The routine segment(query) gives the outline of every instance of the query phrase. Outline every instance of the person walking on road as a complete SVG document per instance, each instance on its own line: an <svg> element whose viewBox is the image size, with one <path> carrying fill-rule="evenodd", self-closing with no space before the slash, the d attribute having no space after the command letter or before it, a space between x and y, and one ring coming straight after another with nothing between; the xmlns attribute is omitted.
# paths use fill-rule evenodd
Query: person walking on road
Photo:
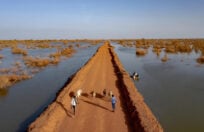
<svg viewBox="0 0 204 132"><path fill-rule="evenodd" d="M76 96L74 95L71 100L71 104L73 111L74 116L75 114L76 107L77 101L76 100Z"/></svg>
<svg viewBox="0 0 204 132"><path fill-rule="evenodd" d="M112 94L111 103L112 103L112 107L113 113L115 111L116 99L114 95Z"/></svg>
<svg viewBox="0 0 204 132"><path fill-rule="evenodd" d="M106 94L106 89L104 89L103 91L103 95L105 98Z"/></svg>

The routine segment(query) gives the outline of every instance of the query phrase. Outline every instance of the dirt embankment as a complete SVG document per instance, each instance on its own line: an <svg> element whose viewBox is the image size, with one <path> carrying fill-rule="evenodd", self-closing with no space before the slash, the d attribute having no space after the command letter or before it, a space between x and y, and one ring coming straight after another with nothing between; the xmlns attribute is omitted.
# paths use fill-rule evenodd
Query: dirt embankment
<svg viewBox="0 0 204 132"><path fill-rule="evenodd" d="M113 49L107 41L105 44L98 49L96 53L89 61L86 65L79 70L72 79L70 83L61 91L55 101L29 126L28 131L39 132L70 131L74 132L81 131L124 131L155 132L162 132L163 130L161 126L148 107L144 102L142 96L136 89L131 79L127 73L124 69ZM71 102L70 93L72 92L76 92L79 88L83 90L83 96L79 98L79 103L77 107L76 115L73 117L72 111L70 107L70 100ZM113 92L117 99L116 112L111 112L110 97L103 97L101 94L104 88ZM96 98L91 97L90 92L96 92Z"/></svg>

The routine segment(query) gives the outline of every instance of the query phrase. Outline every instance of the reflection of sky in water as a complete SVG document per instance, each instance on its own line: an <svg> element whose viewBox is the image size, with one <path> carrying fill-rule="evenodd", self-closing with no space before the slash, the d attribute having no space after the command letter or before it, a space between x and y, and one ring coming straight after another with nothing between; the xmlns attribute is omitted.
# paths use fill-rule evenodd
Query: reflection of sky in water
<svg viewBox="0 0 204 132"><path fill-rule="evenodd" d="M203 104L204 100L204 83L204 65L201 65L196 62L196 58L201 55L194 52L188 54L184 53L172 54L167 54L170 59L166 62L161 62L161 58L164 54L164 51L159 58L153 53L151 47L149 50L147 55L143 57L136 57L135 48L128 48L119 46L114 44L115 50L119 57L127 72L132 73L136 70L140 75L140 80L135 82L138 89L144 97L145 101L151 109L164 128L164 130L168 132L183 131L187 132L198 131L204 131L204 124L203 126L204 118L204 113L203 115L204 108Z"/></svg>
<svg viewBox="0 0 204 132"><path fill-rule="evenodd" d="M58 50L55 48L46 48L44 49L28 49L28 56L32 56L37 57L37 56L44 57L50 57L48 56L52 53L54 53Z"/></svg>

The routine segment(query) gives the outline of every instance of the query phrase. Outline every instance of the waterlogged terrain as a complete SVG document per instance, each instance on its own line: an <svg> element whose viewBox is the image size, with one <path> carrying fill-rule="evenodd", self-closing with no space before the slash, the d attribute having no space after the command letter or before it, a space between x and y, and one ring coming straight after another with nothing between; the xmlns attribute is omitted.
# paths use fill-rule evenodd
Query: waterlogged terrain
<svg viewBox="0 0 204 132"><path fill-rule="evenodd" d="M170 132L178 132L183 131L187 132L198 131L204 131L204 113L203 115L204 108L203 104L204 100L203 94L204 94L203 84L204 80L204 47L203 40L149 40L142 39L138 40L113 40L111 45L115 46L115 50L120 60L123 64L125 68L130 74L135 71L140 74L140 79L135 81L135 85L143 96L145 101L161 124L165 131ZM44 40L32 41L34 40L18 41L15 40L11 41L0 41L0 97L0 131L5 131L9 132L18 131L24 131L31 122L43 111L45 107L52 102L55 97L57 92L61 89L69 77L77 71L80 67L84 65L102 43L100 41L76 40Z"/></svg>
<svg viewBox="0 0 204 132"><path fill-rule="evenodd" d="M135 45L135 41L128 41L124 43L127 43L122 45L119 41L114 41L111 45L115 46L115 50L119 57L125 68L130 74L135 71L139 73L140 77L139 81L135 81L136 86L143 96L147 104L151 109L159 121L166 132L179 132L183 131L187 132L198 131L204 131L204 113L203 115L204 108L203 104L204 100L204 83L204 65L197 60L203 55L203 51L198 48L192 49L187 52L182 52L176 51L175 47L171 46L174 48L170 54L165 48L161 48L159 54L155 52L155 46L150 43L147 47ZM138 49L146 50L144 55L137 53ZM169 59L161 59L165 56Z"/></svg>
<svg viewBox="0 0 204 132"><path fill-rule="evenodd" d="M12 132L15 131L23 131L27 128L28 124L34 120L55 97L57 92L61 89L69 77L77 71L80 67L84 65L87 61L96 51L101 44L95 45L97 43L82 41L71 41L69 42L65 41L66 45L62 42L48 42L49 47L40 48L35 44L33 47L30 43L28 47L23 44L18 44L18 48L26 50L26 54L24 55L20 53L16 54L12 53L12 48L10 44L4 47L3 45L0 53L3 56L1 60L0 69L2 69L0 75L2 77L9 76L20 76L25 75L29 77L24 79L26 80L11 81L7 87L3 86L0 90L0 131ZM56 55L60 62L54 63L49 63L56 58L49 55L55 53L59 53ZM66 52L62 53L65 48L73 49L74 53ZM24 57L29 57L29 62L27 65ZM37 42L40 44L43 42ZM42 44L41 46L46 46Z"/></svg>

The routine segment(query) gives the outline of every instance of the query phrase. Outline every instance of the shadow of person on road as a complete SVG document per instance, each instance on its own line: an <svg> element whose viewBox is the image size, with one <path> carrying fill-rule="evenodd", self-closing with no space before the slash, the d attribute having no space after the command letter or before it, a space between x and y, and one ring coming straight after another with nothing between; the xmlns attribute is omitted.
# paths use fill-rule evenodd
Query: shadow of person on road
<svg viewBox="0 0 204 132"><path fill-rule="evenodd" d="M81 98L82 101L89 104L94 105L105 110L112 112L111 110L105 107L95 103L82 99Z"/></svg>
<svg viewBox="0 0 204 132"><path fill-rule="evenodd" d="M88 98L89 96L89 94L87 93L83 93L80 95Z"/></svg>
<svg viewBox="0 0 204 132"><path fill-rule="evenodd" d="M110 102L111 100L112 99L108 96L103 96L102 94L98 93L97 92L95 97L103 100L107 102ZM93 99L93 92L88 93L90 94L87 93L83 93L81 94L83 97L90 98L92 97Z"/></svg>
<svg viewBox="0 0 204 132"><path fill-rule="evenodd" d="M67 116L72 117L71 114L71 112L67 110L63 104L61 102L57 101L55 102L61 106L61 107L65 112Z"/></svg>

